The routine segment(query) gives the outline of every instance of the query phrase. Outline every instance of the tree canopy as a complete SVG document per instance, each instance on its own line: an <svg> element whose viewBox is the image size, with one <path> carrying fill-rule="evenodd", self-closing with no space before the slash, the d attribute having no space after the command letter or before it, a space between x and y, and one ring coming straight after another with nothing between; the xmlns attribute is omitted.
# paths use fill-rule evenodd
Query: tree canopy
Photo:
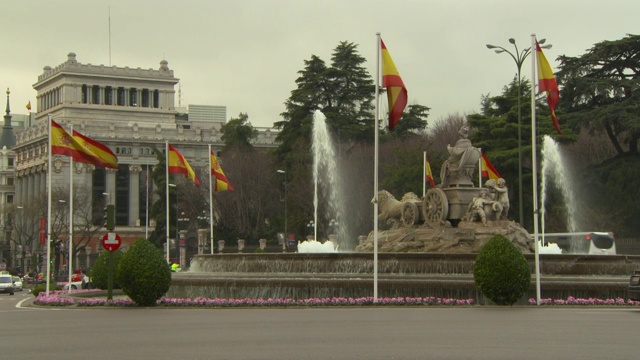
<svg viewBox="0 0 640 360"><path fill-rule="evenodd" d="M575 130L583 128L593 133L604 131L620 156L625 153L638 154L638 142L640 138L640 35L627 35L624 39L612 41L604 41L596 44L583 55L575 57L563 56L558 57L561 63L557 76L561 86L561 100L559 106L563 114Z"/></svg>

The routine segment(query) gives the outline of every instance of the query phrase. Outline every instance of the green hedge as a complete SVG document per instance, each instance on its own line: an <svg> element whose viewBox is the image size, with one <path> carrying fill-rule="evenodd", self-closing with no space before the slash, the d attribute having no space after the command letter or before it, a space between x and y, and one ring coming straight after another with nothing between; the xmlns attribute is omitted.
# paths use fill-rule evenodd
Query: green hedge
<svg viewBox="0 0 640 360"><path fill-rule="evenodd" d="M517 302L526 292L529 289L531 280L531 272L527 261L522 253L507 239L501 235L496 235L487 242L481 249L476 259L473 271L475 284L478 289L495 304L502 305L511 305Z"/></svg>
<svg viewBox="0 0 640 360"><path fill-rule="evenodd" d="M110 251L102 251L102 252L96 261L92 269L91 274L91 281L94 287L105 290L108 289L108 268L107 261L110 255L111 255L114 263L112 267L114 273L113 276L113 289L120 289L121 287L117 278L115 274L119 264L123 257L123 253L120 251L108 252Z"/></svg>
<svg viewBox="0 0 640 360"><path fill-rule="evenodd" d="M122 258L117 269L116 276L123 291L132 301L141 306L154 306L157 300L166 294L171 284L171 271L161 252L150 242L145 239L139 239L132 245Z"/></svg>

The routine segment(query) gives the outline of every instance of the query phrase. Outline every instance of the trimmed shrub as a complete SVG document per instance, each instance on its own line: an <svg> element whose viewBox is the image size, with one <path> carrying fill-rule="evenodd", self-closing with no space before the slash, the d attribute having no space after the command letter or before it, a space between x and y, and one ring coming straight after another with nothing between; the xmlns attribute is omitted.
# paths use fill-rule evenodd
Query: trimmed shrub
<svg viewBox="0 0 640 360"><path fill-rule="evenodd" d="M46 292L46 283L36 285L31 292L34 296L35 297L37 297L39 293L44 292ZM56 283L51 281L49 285L49 291L51 292L55 290L62 290L62 286L58 286L55 284Z"/></svg>
<svg viewBox="0 0 640 360"><path fill-rule="evenodd" d="M91 272L91 281L94 287L104 290L108 288L108 258L111 252L107 251L103 251L97 259ZM111 254L113 262L113 289L120 289L121 287L116 276L116 271L120 262L123 257L123 253L120 251L115 251Z"/></svg>
<svg viewBox="0 0 640 360"><path fill-rule="evenodd" d="M123 256L119 264L116 275L123 291L132 301L141 306L154 306L159 299L168 291L171 284L171 271L161 252L149 241L145 239L140 239L135 242Z"/></svg>
<svg viewBox="0 0 640 360"><path fill-rule="evenodd" d="M481 249L476 259L473 271L475 284L478 289L494 303L500 305L511 305L518 301L525 293L529 289L531 280L531 274L529 266L523 254L507 239L501 235L496 235L489 240Z"/></svg>

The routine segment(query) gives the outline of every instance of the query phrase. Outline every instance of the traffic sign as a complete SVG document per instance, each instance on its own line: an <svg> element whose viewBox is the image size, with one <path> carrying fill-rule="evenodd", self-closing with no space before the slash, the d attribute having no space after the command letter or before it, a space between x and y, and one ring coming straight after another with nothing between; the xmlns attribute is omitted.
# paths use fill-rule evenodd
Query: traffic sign
<svg viewBox="0 0 640 360"><path fill-rule="evenodd" d="M102 239L102 245L105 250L112 252L118 250L121 245L121 240L120 236L116 233L112 232L108 232L110 233L105 234Z"/></svg>

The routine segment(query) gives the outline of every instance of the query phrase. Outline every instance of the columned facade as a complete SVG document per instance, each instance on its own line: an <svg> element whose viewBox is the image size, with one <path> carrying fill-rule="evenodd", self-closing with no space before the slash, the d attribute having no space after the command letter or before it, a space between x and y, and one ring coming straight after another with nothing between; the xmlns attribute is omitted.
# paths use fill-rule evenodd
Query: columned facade
<svg viewBox="0 0 640 360"><path fill-rule="evenodd" d="M75 53L68 53L67 61L53 68L46 65L34 86L37 93L37 115L29 128L16 133L15 192L17 205L46 195L48 188L48 121L50 117L67 130L73 129L109 147L118 156L119 170L95 168L91 165L75 163L73 177L74 188L84 192L94 209L99 205L101 211L107 201L116 206L116 231L123 237L138 239L145 233L147 197L154 195L153 188L147 189L145 182L148 172L157 162L153 148L163 151L167 141L180 151L194 168L208 166L208 144L217 152L223 147L220 129L224 122L207 119L190 120L174 108L175 85L179 82L164 59L157 70L148 69L85 64L77 62ZM69 189L69 157L55 155L52 159L52 189ZM275 130L259 130L258 141L253 145L257 147L275 147ZM101 232L87 248L87 259L100 248L95 245L105 232ZM79 223L76 214L74 224Z"/></svg>

